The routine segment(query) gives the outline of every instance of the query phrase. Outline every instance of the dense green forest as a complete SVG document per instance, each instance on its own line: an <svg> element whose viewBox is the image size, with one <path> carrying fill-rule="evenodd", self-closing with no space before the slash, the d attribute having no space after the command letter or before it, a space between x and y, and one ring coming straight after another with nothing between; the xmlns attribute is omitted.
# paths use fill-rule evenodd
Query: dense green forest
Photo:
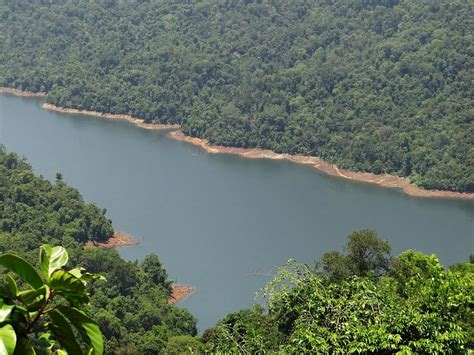
<svg viewBox="0 0 474 355"><path fill-rule="evenodd" d="M291 262L279 269L275 276L262 291L255 307L230 314L201 336L197 336L196 321L189 311L167 304L172 285L157 255L149 255L141 262L123 260L116 251L84 246L84 242L91 240L106 240L113 232L111 221L104 216L106 211L84 202L77 190L67 185L59 173L53 183L34 175L28 162L0 147L0 254L16 253L38 268L38 250L42 244L61 245L67 249L70 267L83 267L86 271L104 276L107 281L95 280L87 284L90 301L85 309L97 323L104 337L105 354L250 353L345 353L349 352L378 353L465 353L474 346L474 259L469 263L460 263L445 270L436 257L409 250L396 257L391 256L391 247L372 230L364 230L350 234L343 252L334 251L326 254L312 267ZM0 291L12 282L1 269ZM31 341L35 347L40 347L44 338ZM5 326L0 318L0 330Z"/></svg>
<svg viewBox="0 0 474 355"><path fill-rule="evenodd" d="M140 262L123 260L115 250L104 250L97 248L84 248L84 242L91 240L102 241L110 237L113 232L111 221L104 216L105 211L91 204L86 204L77 190L66 185L58 174L54 184L34 175L30 166L15 154L6 152L0 145L0 244L1 252L12 252L20 255L36 266L39 247L43 244L61 245L67 248L71 267L81 266L90 272L100 274L106 278L107 282L94 282L89 285L90 303L87 310L98 323L104 336L106 353L125 353L156 354L177 343L192 346L198 341L191 337L197 334L196 321L188 311L167 304L171 289L171 283L157 255L150 255Z"/></svg>
<svg viewBox="0 0 474 355"><path fill-rule="evenodd" d="M324 0L319 1L257 0L234 1L214 0L191 1L179 0L133 1L51 1L1 0L0 5L0 85L37 92L47 92L47 102L65 107L135 115L149 122L180 123L185 134L206 138L212 143L229 146L266 148L281 152L318 156L343 168L404 176L423 188L474 192L474 137L472 97L473 2L464 0Z"/></svg>

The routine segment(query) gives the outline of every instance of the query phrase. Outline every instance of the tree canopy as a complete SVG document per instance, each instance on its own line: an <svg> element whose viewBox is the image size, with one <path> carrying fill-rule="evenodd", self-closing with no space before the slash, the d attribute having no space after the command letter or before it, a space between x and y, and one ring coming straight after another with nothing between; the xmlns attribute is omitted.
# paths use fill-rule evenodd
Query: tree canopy
<svg viewBox="0 0 474 355"><path fill-rule="evenodd" d="M81 291L77 300L98 326L103 335L105 354L126 353L154 354L162 352L168 345L168 340L173 339L172 347L185 342L187 338L197 335L196 319L187 311L168 304L168 299L171 293L171 282L157 255L150 254L142 261L126 261L114 250L104 250L92 247L86 249L84 245L88 240L105 241L113 234L112 222L105 217L106 211L92 204L85 203L77 190L67 185L58 173L54 183L35 175L27 162L0 146L0 253L0 265L5 266L1 261L4 255L16 254L48 276L60 263L47 265L37 259L38 249L45 243L66 247L71 268L77 271L84 269L91 273L99 274L108 279L106 283L90 279L84 289L70 274L58 274L58 281L64 282L68 280L77 286L73 291ZM40 277L29 281L33 286L46 292L47 288L53 289L59 284L47 284L44 288ZM0 339L14 334L3 329L0 320ZM44 342L32 343L33 347L38 350L45 346ZM11 283L4 279L0 286L0 291ZM56 254L58 262L65 259L51 251L48 255ZM39 294L32 299L40 298L43 294ZM57 340L53 334L51 341Z"/></svg>
<svg viewBox="0 0 474 355"><path fill-rule="evenodd" d="M64 107L133 115L148 122L181 123L185 134L207 139L214 144L241 147L258 147L286 153L318 156L342 168L409 177L413 183L424 188L474 192L472 77L472 2L461 0L371 0L301 1L271 0L226 1L204 0L199 2L176 0L90 2L6 0L0 3L0 85L36 92L45 92L49 103Z"/></svg>
<svg viewBox="0 0 474 355"><path fill-rule="evenodd" d="M346 247L348 254L332 258L333 253L325 254L317 265L323 268L323 272L317 272L307 266L290 262L280 269L264 289L262 295L266 301L267 313L259 307L230 314L203 335L203 341L212 352L268 353L329 353L410 354L414 353L437 354L450 354L467 353L474 345L473 318L474 268L472 263L461 263L447 270L443 267L435 255L430 256L411 250L406 251L394 258L389 257L390 246L372 231L364 230L350 234ZM375 261L368 267L362 270L359 265L368 265L367 260ZM366 256L358 260L353 257L362 254Z"/></svg>

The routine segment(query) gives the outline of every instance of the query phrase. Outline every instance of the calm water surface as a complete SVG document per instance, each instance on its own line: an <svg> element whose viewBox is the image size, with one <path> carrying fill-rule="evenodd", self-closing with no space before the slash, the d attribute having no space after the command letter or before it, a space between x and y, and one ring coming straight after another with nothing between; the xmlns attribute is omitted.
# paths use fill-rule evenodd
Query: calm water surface
<svg viewBox="0 0 474 355"><path fill-rule="evenodd" d="M227 313L251 305L256 291L268 281L267 274L291 258L301 262L311 263L325 252L340 248L349 232L363 228L374 228L392 244L395 254L410 247L429 253L437 253L443 263L448 264L467 258L474 248L474 202L470 201L413 198L396 191L360 183L355 183L323 175L310 168L286 162L263 160L247 160L233 155L210 155L191 145L169 139L162 133L137 128L125 122L110 121L91 117L50 112L40 108L41 99L0 95L0 143L28 158L36 172L52 180L57 172L62 172L66 181L79 189L87 201L94 201L101 207L106 207L116 229L131 233L140 241L140 245L120 249L125 258L142 258L149 253L157 253L173 279L180 283L192 285L197 291L179 305L189 309L198 319L201 330L212 325Z"/></svg>

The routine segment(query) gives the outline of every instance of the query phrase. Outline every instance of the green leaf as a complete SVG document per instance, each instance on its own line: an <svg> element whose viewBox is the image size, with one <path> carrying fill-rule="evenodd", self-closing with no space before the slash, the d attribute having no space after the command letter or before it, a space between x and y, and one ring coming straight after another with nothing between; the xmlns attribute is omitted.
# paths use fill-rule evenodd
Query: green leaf
<svg viewBox="0 0 474 355"><path fill-rule="evenodd" d="M16 334L12 326L8 324L0 328L0 354L5 354L5 355L9 354L13 354L15 349L17 338L16 339Z"/></svg>
<svg viewBox="0 0 474 355"><path fill-rule="evenodd" d="M33 288L37 289L43 286L43 282L40 276L32 266L22 258L12 254L2 254L0 257L0 265L4 267L17 274L21 279L30 284Z"/></svg>
<svg viewBox="0 0 474 355"><path fill-rule="evenodd" d="M55 293L62 296L75 305L83 303L87 303L89 300L84 283L76 277L69 273L61 269L57 269L51 276L49 283L51 289L54 289Z"/></svg>
<svg viewBox="0 0 474 355"><path fill-rule="evenodd" d="M29 313L26 308L23 307L19 305L16 305L14 309L11 313L10 316L9 323L14 324L17 326L28 326L28 319Z"/></svg>
<svg viewBox="0 0 474 355"><path fill-rule="evenodd" d="M52 322L51 330L56 337L60 345L66 350L69 355L82 354L82 350L75 337L75 335L70 324L62 314L57 311L53 311L49 313L49 317L51 318Z"/></svg>
<svg viewBox="0 0 474 355"><path fill-rule="evenodd" d="M1 298L5 298L6 296L10 295L10 291L2 284L0 284L0 296Z"/></svg>
<svg viewBox="0 0 474 355"><path fill-rule="evenodd" d="M30 341L27 337L19 337L17 341L16 347L14 353L14 355L35 355L36 353Z"/></svg>
<svg viewBox="0 0 474 355"><path fill-rule="evenodd" d="M15 306L13 305L8 305L3 303L3 300L0 300L0 323L4 322L8 319L9 319L11 313Z"/></svg>
<svg viewBox="0 0 474 355"><path fill-rule="evenodd" d="M49 293L49 289L47 285L45 285L39 289L33 290L29 290L23 291L18 293L18 296L26 307L28 311L32 312L38 310L44 303L47 298Z"/></svg>
<svg viewBox="0 0 474 355"><path fill-rule="evenodd" d="M40 251L40 261L42 272L46 279L50 279L49 278L55 270L59 269L66 265L68 261L68 255L66 250L62 246L51 247L48 245L42 245Z"/></svg>
<svg viewBox="0 0 474 355"><path fill-rule="evenodd" d="M78 309L70 307L64 306L59 306L58 309L69 321L79 332L86 343L91 346L93 351L92 354L95 355L101 355L103 352L103 340L101 332L97 323L89 317L83 312Z"/></svg>
<svg viewBox="0 0 474 355"><path fill-rule="evenodd" d="M16 297L18 293L18 287L15 281L9 274L5 275L5 280L8 285L8 288L11 294Z"/></svg>
<svg viewBox="0 0 474 355"><path fill-rule="evenodd" d="M87 282L92 280L101 281L107 281L105 277L101 275L92 273L84 272L85 269L81 267L67 271L71 274L79 279L84 282Z"/></svg>

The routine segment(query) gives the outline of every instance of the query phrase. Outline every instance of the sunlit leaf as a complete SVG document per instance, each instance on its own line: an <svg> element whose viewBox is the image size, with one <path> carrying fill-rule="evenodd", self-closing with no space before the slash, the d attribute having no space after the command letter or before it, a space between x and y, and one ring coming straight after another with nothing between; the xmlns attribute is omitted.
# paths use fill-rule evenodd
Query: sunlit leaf
<svg viewBox="0 0 474 355"><path fill-rule="evenodd" d="M51 247L48 245L42 245L40 251L40 262L42 271L44 276L48 279L52 274L56 270L61 268L68 263L68 255L66 250L62 246Z"/></svg>
<svg viewBox="0 0 474 355"><path fill-rule="evenodd" d="M17 339L16 334L12 326L8 324L0 328L0 354L5 355L9 354L13 354L15 349Z"/></svg>
<svg viewBox="0 0 474 355"><path fill-rule="evenodd" d="M40 276L32 266L22 258L12 254L2 254L0 257L0 265L6 268L15 273L23 280L31 285L35 289L39 288L43 286L43 282Z"/></svg>
<svg viewBox="0 0 474 355"><path fill-rule="evenodd" d="M101 355L103 352L103 339L98 324L84 313L78 309L70 307L64 306L59 306L58 309L69 321L80 333L86 343L91 346L93 350L92 355Z"/></svg>
<svg viewBox="0 0 474 355"><path fill-rule="evenodd" d="M49 293L49 289L47 285L45 285L39 289L33 290L29 290L23 291L18 293L18 296L22 301L27 308L28 311L35 311L39 309L43 304L47 298Z"/></svg>
<svg viewBox="0 0 474 355"><path fill-rule="evenodd" d="M3 303L3 300L0 300L0 323L1 323L5 321L9 318L11 313L15 306L13 305L8 305Z"/></svg>
<svg viewBox="0 0 474 355"><path fill-rule="evenodd" d="M64 297L68 300L75 305L82 303L87 303L89 300L84 283L76 277L69 273L63 270L59 269L54 272L51 276L49 284L51 289L54 289L55 293Z"/></svg>
<svg viewBox="0 0 474 355"><path fill-rule="evenodd" d="M66 350L69 355L82 354L82 350L75 337L75 335L70 324L62 314L57 311L52 311L49 315L52 321L51 331L52 331L61 346Z"/></svg>
<svg viewBox="0 0 474 355"><path fill-rule="evenodd" d="M80 267L68 271L68 272L81 280L81 281L86 282L93 280L100 281L106 281L106 278L102 275L85 272L85 268Z"/></svg>

